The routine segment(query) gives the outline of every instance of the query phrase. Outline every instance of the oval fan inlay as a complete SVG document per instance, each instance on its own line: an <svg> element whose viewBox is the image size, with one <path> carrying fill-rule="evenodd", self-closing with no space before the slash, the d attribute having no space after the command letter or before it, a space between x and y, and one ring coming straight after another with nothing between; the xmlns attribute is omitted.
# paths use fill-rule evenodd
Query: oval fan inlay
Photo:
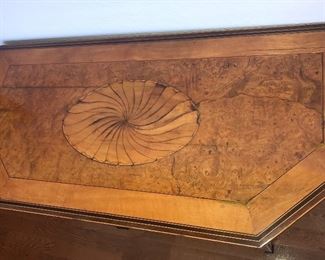
<svg viewBox="0 0 325 260"><path fill-rule="evenodd" d="M68 141L77 151L94 160L113 165L137 165L151 162L169 155L179 150L189 143L197 130L199 113L190 98L183 93L171 86L165 86L152 81L124 81L96 89L80 99L68 112L63 122L63 131Z"/></svg>

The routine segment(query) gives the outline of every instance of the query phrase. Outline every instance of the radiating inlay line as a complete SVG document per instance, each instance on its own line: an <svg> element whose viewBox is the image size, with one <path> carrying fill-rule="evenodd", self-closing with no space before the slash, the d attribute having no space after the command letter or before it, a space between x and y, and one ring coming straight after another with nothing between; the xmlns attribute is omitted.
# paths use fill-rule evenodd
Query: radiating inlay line
<svg viewBox="0 0 325 260"><path fill-rule="evenodd" d="M136 80L119 82L95 90L82 97L68 112L63 123L63 131L69 143L80 153L96 161L113 165L137 165L152 162L169 155L181 149L189 143L198 129L199 114L191 99L186 95L175 88L170 86L165 86L153 81Z"/></svg>

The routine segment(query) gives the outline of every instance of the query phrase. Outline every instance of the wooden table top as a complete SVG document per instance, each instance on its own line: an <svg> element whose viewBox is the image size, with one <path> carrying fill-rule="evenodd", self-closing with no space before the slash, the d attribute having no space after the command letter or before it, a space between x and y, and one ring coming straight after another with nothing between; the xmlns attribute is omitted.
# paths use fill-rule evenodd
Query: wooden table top
<svg viewBox="0 0 325 260"><path fill-rule="evenodd" d="M146 40L76 45L0 49L0 198L4 207L41 212L50 211L55 215L75 214L82 218L104 218L104 223L236 243L260 246L318 203L324 198L325 162L324 131L324 72L325 30L308 28L299 31L223 36Z"/></svg>

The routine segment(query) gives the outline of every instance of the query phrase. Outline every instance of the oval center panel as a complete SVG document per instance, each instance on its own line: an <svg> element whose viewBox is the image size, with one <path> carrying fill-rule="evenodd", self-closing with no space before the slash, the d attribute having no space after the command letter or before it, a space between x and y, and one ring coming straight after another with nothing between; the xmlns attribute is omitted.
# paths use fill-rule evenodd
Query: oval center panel
<svg viewBox="0 0 325 260"><path fill-rule="evenodd" d="M153 162L161 158L168 156L181 149L189 143L197 131L199 124L199 113L191 99L185 94L173 87L163 85L153 81L136 80L119 82L91 91L85 96L79 99L77 103L70 108L63 122L63 131L69 143L80 153L96 161L113 165L136 165Z"/></svg>

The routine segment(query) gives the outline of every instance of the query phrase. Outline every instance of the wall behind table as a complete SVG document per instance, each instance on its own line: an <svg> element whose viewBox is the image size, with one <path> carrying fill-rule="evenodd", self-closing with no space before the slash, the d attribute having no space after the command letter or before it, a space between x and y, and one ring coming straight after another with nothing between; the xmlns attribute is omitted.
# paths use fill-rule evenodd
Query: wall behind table
<svg viewBox="0 0 325 260"><path fill-rule="evenodd" d="M59 37L65 37L99 35L110 35L132 33L159 32L243 27L294 24L320 22L325 22L325 1L321 0L221 0L142 0L100 0L5 0L0 0L0 45L7 41Z"/></svg>

